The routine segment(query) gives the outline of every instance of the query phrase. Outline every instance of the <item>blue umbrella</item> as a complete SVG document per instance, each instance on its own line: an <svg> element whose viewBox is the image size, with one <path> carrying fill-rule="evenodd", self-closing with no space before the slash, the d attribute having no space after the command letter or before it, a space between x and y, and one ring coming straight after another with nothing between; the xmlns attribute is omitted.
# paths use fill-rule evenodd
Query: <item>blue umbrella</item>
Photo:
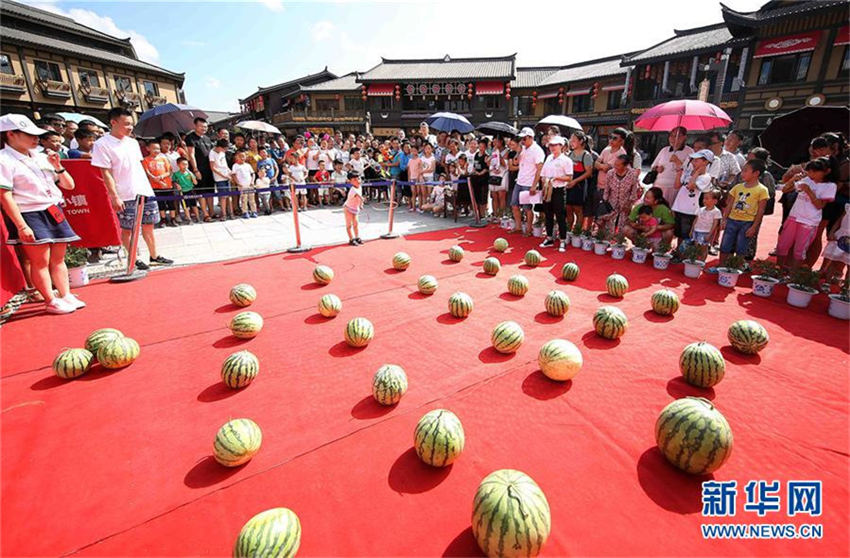
<svg viewBox="0 0 850 558"><path fill-rule="evenodd" d="M463 116L449 112L438 112L428 117L425 121L430 127L436 130L449 133L456 131L463 134L471 132L476 128Z"/></svg>
<svg viewBox="0 0 850 558"><path fill-rule="evenodd" d="M143 113L134 129L136 136L145 137L160 137L164 132L183 133L194 128L194 119L198 117L207 119L207 114L198 108L188 105L171 103L167 103L155 107Z"/></svg>

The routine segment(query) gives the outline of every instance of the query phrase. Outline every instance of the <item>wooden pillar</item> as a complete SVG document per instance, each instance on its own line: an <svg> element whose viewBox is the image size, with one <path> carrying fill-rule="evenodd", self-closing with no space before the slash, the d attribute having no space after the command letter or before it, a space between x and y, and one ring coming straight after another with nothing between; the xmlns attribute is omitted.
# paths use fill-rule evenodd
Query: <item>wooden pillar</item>
<svg viewBox="0 0 850 558"><path fill-rule="evenodd" d="M17 49L22 70L30 98L31 111L34 113L36 108L35 101L35 88L34 88L23 51L22 47L18 46Z"/></svg>
<svg viewBox="0 0 850 558"><path fill-rule="evenodd" d="M70 64L65 60L65 67L68 78L68 81L71 88L71 95L75 108L79 108L80 104L72 75L71 68Z"/></svg>

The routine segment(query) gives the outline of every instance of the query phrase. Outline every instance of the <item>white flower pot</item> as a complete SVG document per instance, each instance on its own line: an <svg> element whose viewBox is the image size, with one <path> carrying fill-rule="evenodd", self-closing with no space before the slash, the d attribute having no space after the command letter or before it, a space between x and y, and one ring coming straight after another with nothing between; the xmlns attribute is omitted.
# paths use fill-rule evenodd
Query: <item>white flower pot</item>
<svg viewBox="0 0 850 558"><path fill-rule="evenodd" d="M636 263L641 264L645 263L647 256L649 252L647 249L634 247L632 249L632 262Z"/></svg>
<svg viewBox="0 0 850 558"><path fill-rule="evenodd" d="M669 266L671 256L667 254L653 254L653 268L660 270L666 270Z"/></svg>
<svg viewBox="0 0 850 558"><path fill-rule="evenodd" d="M815 290L811 290L792 284L788 284L788 292L786 300L788 304L800 308L804 308L808 307L813 297L818 292Z"/></svg>
<svg viewBox="0 0 850 558"><path fill-rule="evenodd" d="M725 287L730 288L735 287L739 278L742 274L742 271L721 267L717 268L718 274L718 284Z"/></svg>
<svg viewBox="0 0 850 558"><path fill-rule="evenodd" d="M538 226L534 226L532 229L532 233L534 237L538 237L539 238L543 236L543 227Z"/></svg>
<svg viewBox="0 0 850 558"><path fill-rule="evenodd" d="M594 242L593 250L595 255L605 255L609 244L606 240L602 242Z"/></svg>
<svg viewBox="0 0 850 558"><path fill-rule="evenodd" d="M758 275L754 275L752 278L752 291L755 296L764 297L771 297L774 288L779 282L779 280L774 278Z"/></svg>
<svg viewBox="0 0 850 558"><path fill-rule="evenodd" d="M839 294L830 294L829 299L828 314L833 317L844 320L850 320L850 301L841 299Z"/></svg>
<svg viewBox="0 0 850 558"><path fill-rule="evenodd" d="M695 279L699 278L703 270L705 263L701 261L697 260L686 260L683 262L684 266L683 272L686 277Z"/></svg>
<svg viewBox="0 0 850 558"><path fill-rule="evenodd" d="M86 285L90 282L86 266L68 268L69 281L70 287L75 288L81 287Z"/></svg>
<svg viewBox="0 0 850 558"><path fill-rule="evenodd" d="M593 239L585 237L582 237L581 242L581 246L582 250L587 251L592 251L593 249L593 243L594 245Z"/></svg>
<svg viewBox="0 0 850 558"><path fill-rule="evenodd" d="M581 235L578 235L572 234L570 239L571 245L574 248L581 248L582 246L582 239Z"/></svg>
<svg viewBox="0 0 850 558"><path fill-rule="evenodd" d="M514 225L514 223L512 219L508 218L502 218L500 224L501 228L508 230L512 229Z"/></svg>
<svg viewBox="0 0 850 558"><path fill-rule="evenodd" d="M626 249L626 245L613 245L611 248L611 257L614 259L621 260L625 258Z"/></svg>

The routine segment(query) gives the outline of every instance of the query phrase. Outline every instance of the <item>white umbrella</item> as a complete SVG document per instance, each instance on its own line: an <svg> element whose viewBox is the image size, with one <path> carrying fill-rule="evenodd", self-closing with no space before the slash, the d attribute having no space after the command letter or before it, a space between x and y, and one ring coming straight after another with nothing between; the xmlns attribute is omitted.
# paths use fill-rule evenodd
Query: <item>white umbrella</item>
<svg viewBox="0 0 850 558"><path fill-rule="evenodd" d="M582 127L578 121L571 117L556 114L554 115L550 115L545 117L537 123L536 127L540 127L552 125L567 129L582 130Z"/></svg>
<svg viewBox="0 0 850 558"><path fill-rule="evenodd" d="M105 124L98 119L94 117L85 114L77 113L65 112L55 113L68 121L72 121L78 123L84 120L89 120L93 122L98 126L108 130L109 126Z"/></svg>
<svg viewBox="0 0 850 558"><path fill-rule="evenodd" d="M247 120L236 123L236 127L243 129L276 134L281 134L281 131L277 128L265 122L254 120Z"/></svg>

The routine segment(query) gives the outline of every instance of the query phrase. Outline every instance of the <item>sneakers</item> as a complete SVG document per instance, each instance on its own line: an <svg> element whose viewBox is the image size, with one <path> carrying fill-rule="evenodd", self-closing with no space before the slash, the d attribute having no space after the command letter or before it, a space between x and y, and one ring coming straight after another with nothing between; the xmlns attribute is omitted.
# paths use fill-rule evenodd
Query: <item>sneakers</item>
<svg viewBox="0 0 850 558"><path fill-rule="evenodd" d="M166 226L169 227L178 227L178 223L173 219L169 219L166 223Z"/></svg>
<svg viewBox="0 0 850 558"><path fill-rule="evenodd" d="M251 212L250 214L250 218L258 218L258 213L256 212Z"/></svg>
<svg viewBox="0 0 850 558"><path fill-rule="evenodd" d="M137 269L142 271L146 271L149 269L149 265L145 263L141 260L136 260L135 267Z"/></svg>
<svg viewBox="0 0 850 558"><path fill-rule="evenodd" d="M552 239L546 238L543 242L539 244L539 247L544 248L546 247L550 247L554 245L554 243Z"/></svg>
<svg viewBox="0 0 850 558"><path fill-rule="evenodd" d="M80 309L86 307L86 303L81 300L71 293L68 293L64 298L60 299L75 309Z"/></svg>
<svg viewBox="0 0 850 558"><path fill-rule="evenodd" d="M558 251L562 253L566 251L566 242L561 240Z"/></svg>
<svg viewBox="0 0 850 558"><path fill-rule="evenodd" d="M161 255L160 255L155 258L150 258L151 265L169 265L173 264L173 260L166 258Z"/></svg>
<svg viewBox="0 0 850 558"><path fill-rule="evenodd" d="M246 212L247 213L243 213L241 216L242 219L248 219L250 218L248 213Z"/></svg>
<svg viewBox="0 0 850 558"><path fill-rule="evenodd" d="M363 243L362 239L359 237L357 237L353 239L356 244L358 245L362 245Z"/></svg>
<svg viewBox="0 0 850 558"><path fill-rule="evenodd" d="M66 314L74 312L77 309L63 299L58 298L54 298L49 302L45 304L45 309L46 313L51 314Z"/></svg>
<svg viewBox="0 0 850 558"><path fill-rule="evenodd" d="M355 239L350 239L349 241L349 245L354 246L359 246Z"/></svg>

